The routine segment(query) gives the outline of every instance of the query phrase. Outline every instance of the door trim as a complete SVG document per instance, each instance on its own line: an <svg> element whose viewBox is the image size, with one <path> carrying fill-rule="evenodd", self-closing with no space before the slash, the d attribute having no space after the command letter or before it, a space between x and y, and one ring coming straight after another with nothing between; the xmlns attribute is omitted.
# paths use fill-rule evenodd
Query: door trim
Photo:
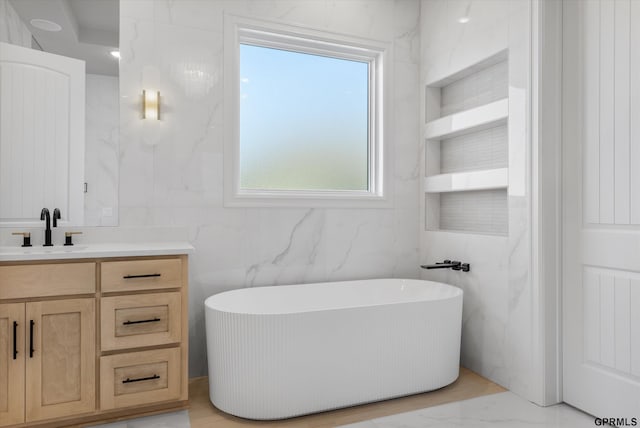
<svg viewBox="0 0 640 428"><path fill-rule="evenodd" d="M533 329L539 331L538 342L534 347L538 353L534 361L536 372L540 374L540 405L547 406L562 402L562 170L562 11L562 3L555 0L532 1L531 76L532 86L531 130L532 150L532 178L532 278L534 318Z"/></svg>

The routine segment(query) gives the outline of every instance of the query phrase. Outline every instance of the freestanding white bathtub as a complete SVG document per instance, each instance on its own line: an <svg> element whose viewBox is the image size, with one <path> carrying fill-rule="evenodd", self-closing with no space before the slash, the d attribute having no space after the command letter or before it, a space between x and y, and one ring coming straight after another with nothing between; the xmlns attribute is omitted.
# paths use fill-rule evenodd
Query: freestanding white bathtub
<svg viewBox="0 0 640 428"><path fill-rule="evenodd" d="M211 402L225 412L244 418L262 420L280 419L434 390L452 383L458 378L462 311L462 290L449 285L428 281L396 279L369 280L241 289L210 296L205 302L206 328Z"/></svg>

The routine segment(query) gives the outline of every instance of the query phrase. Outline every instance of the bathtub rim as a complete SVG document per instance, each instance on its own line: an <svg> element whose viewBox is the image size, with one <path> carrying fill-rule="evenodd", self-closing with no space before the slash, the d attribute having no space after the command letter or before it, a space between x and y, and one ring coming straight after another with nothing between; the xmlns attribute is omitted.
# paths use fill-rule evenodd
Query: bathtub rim
<svg viewBox="0 0 640 428"><path fill-rule="evenodd" d="M345 280L283 285L275 285L256 287L248 287L224 291L207 297L204 302L205 311L210 310L230 314L234 314L248 316L279 316L333 311L370 308L395 305L403 305L421 303L433 303L459 299L463 300L464 294L464 290L454 285L437 281L408 278L373 278L371 279ZM236 294L245 293L252 289L280 289L294 287L300 287L327 284L358 282L372 281L370 280L406 280L440 285L452 289L453 295L435 299L416 299L401 301L354 305L302 310L293 310L273 312L245 311L235 311L225 310L215 306L210 302L218 296L225 294L232 293Z"/></svg>

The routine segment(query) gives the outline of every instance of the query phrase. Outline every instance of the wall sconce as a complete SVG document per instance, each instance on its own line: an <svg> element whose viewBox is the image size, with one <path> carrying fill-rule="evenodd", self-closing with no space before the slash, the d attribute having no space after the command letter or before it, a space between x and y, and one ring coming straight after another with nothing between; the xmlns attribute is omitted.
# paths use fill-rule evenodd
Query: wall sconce
<svg viewBox="0 0 640 428"><path fill-rule="evenodd" d="M160 120L160 91L147 91L143 90L143 94L142 115L143 119L151 119Z"/></svg>

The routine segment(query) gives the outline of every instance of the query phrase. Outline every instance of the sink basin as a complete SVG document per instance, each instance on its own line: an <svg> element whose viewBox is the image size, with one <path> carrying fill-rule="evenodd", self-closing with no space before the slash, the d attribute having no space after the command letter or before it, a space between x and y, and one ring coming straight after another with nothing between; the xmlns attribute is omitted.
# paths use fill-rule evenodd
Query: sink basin
<svg viewBox="0 0 640 428"><path fill-rule="evenodd" d="M41 246L25 247L0 247L0 254L40 254L61 253L65 253L81 251L86 249L88 247L85 245L75 245L71 246L61 246L45 247Z"/></svg>

